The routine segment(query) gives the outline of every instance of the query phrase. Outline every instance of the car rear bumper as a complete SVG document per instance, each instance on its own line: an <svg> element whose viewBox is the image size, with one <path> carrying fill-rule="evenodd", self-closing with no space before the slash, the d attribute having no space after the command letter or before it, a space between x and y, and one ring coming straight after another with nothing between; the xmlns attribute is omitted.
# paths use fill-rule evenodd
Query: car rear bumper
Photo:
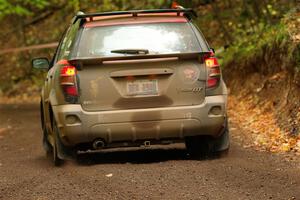
<svg viewBox="0 0 300 200"><path fill-rule="evenodd" d="M206 97L204 103L199 105L142 109L117 110L111 111L88 112L82 109L81 105L75 104L53 106L54 113L63 143L67 145L75 145L81 143L91 142L97 139L102 139L108 144L116 142L131 142L145 140L182 139L187 136L204 135L218 136L224 127L226 112L226 95L213 96Z"/></svg>

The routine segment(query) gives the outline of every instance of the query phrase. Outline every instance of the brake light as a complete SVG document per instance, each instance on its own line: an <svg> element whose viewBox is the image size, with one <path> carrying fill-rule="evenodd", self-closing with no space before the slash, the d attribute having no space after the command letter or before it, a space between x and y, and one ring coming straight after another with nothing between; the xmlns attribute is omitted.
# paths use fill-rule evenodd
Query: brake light
<svg viewBox="0 0 300 200"><path fill-rule="evenodd" d="M60 72L60 83L64 93L67 101L73 101L69 98L77 97L78 95L77 79L76 76L77 72L76 67L72 65L68 62L64 60L63 62L58 63L63 65Z"/></svg>
<svg viewBox="0 0 300 200"><path fill-rule="evenodd" d="M217 59L213 57L214 58L207 58L205 61L206 66L209 67L215 67L219 66Z"/></svg>
<svg viewBox="0 0 300 200"><path fill-rule="evenodd" d="M61 76L74 76L76 73L76 68L73 66L66 66L62 68L61 72Z"/></svg>
<svg viewBox="0 0 300 200"><path fill-rule="evenodd" d="M78 94L76 86L68 86L66 87L65 88L65 93L71 96L77 96Z"/></svg>
<svg viewBox="0 0 300 200"><path fill-rule="evenodd" d="M215 55L211 52L209 55L205 55L204 57L204 61L206 65L207 69L207 81L206 88L213 88L218 86L220 81L221 76L221 72L220 67L219 65L216 57L213 56Z"/></svg>

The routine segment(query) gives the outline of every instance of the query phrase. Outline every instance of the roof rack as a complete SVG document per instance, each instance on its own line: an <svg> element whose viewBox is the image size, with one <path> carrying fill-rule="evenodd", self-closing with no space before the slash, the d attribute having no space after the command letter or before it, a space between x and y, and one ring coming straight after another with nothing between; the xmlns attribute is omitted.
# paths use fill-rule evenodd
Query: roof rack
<svg viewBox="0 0 300 200"><path fill-rule="evenodd" d="M190 19L193 17L197 17L197 15L193 9L189 8L187 9L161 9L143 10L138 10L124 11L106 12L100 13L96 13L84 14L83 12L79 12L73 17L72 21L73 25L78 20L89 18L90 18L92 22L93 18L94 17L104 16L123 15L131 15L134 17L138 16L139 14L162 13L177 13L177 16L181 16L179 15L182 14Z"/></svg>

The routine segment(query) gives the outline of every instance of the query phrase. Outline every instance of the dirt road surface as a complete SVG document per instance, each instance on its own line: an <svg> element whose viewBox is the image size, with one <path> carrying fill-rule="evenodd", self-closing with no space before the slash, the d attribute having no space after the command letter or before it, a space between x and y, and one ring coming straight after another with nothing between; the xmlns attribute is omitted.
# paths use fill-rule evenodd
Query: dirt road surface
<svg viewBox="0 0 300 200"><path fill-rule="evenodd" d="M183 146L178 145L169 147L144 149L127 151L122 150L96 154L82 164L72 160L59 168L53 166L50 159L46 157L41 145L41 131L39 121L38 105L14 105L8 106L0 105L0 199L6 200L10 199L41 200L64 199L160 199L228 199L232 200L263 199L300 199L300 162L286 162L283 156L243 148L238 142L233 139L231 149L227 157L216 159L194 160L190 159ZM235 129L232 134L237 134Z"/></svg>

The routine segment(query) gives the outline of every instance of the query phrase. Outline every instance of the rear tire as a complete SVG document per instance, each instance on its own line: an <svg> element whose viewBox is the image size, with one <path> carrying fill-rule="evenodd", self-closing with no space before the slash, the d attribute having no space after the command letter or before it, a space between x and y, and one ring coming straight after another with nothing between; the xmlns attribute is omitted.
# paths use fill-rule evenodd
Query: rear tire
<svg viewBox="0 0 300 200"><path fill-rule="evenodd" d="M214 138L210 136L197 136L187 137L185 140L186 147L191 156L199 158L215 157L226 156L228 153L230 146L229 135L229 131L227 119L226 118L225 125L225 129L224 127L223 132L218 138Z"/></svg>
<svg viewBox="0 0 300 200"><path fill-rule="evenodd" d="M211 149L209 141L209 138L206 136L194 136L192 137L187 137L185 140L185 144L187 149L189 153L192 157L200 158L204 158L210 155L211 153Z"/></svg>

